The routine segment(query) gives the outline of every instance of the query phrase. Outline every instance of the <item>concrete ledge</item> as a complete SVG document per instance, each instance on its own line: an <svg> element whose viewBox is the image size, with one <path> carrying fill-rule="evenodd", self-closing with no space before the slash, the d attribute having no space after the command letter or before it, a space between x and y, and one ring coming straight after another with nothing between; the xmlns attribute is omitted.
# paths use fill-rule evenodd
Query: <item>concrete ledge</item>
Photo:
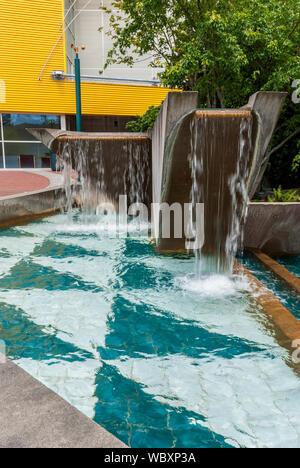
<svg viewBox="0 0 300 468"><path fill-rule="evenodd" d="M290 287L300 294L300 279L293 274L286 268L271 258L266 254L252 250L251 253L262 263L268 268L278 277L282 280Z"/></svg>
<svg viewBox="0 0 300 468"><path fill-rule="evenodd" d="M259 250L271 256L280 255L296 255L300 253L300 203L251 203L249 206L249 212L245 228L244 245L246 249L252 249Z"/></svg>
<svg viewBox="0 0 300 468"><path fill-rule="evenodd" d="M0 392L1 396L0 415L0 448L126 448L126 445L77 410L53 392L32 377L8 359L5 364L0 364Z"/></svg>
<svg viewBox="0 0 300 468"><path fill-rule="evenodd" d="M21 223L28 222L38 217L50 215L64 208L66 204L66 198L64 189L59 187L60 188L53 188L16 196L0 197L0 230Z"/></svg>
<svg viewBox="0 0 300 468"><path fill-rule="evenodd" d="M18 217L2 223L0 223L0 231L3 230L18 226L23 226L37 220L52 216L61 212L61 209L49 209L51 210L46 210L35 214L23 216Z"/></svg>
<svg viewBox="0 0 300 468"><path fill-rule="evenodd" d="M114 133L100 132L102 133L90 132L76 132L60 130L50 129L42 129L44 128L36 129L31 128L27 131L40 141L54 153L57 154L59 149L59 142L76 141L109 141L113 140L118 141L131 141L148 140L149 138L148 133L136 133L130 132Z"/></svg>
<svg viewBox="0 0 300 468"><path fill-rule="evenodd" d="M198 108L198 92L184 92L180 93L176 92L169 92L163 104L160 112L157 118L153 129L151 133L152 145L152 178L153 182L152 187L152 201L157 204L161 202L162 181L166 146L167 140L171 132L177 121L189 112ZM156 206L154 210L154 220L155 238L158 238L159 234L159 211Z"/></svg>

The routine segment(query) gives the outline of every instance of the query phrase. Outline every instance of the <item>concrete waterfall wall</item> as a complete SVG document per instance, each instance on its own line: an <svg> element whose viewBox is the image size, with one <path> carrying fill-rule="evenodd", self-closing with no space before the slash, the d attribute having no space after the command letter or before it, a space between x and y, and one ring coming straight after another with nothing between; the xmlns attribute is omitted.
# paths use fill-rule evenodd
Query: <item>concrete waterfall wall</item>
<svg viewBox="0 0 300 468"><path fill-rule="evenodd" d="M248 195L252 197L260 184L267 162L266 151L279 117L281 108L286 97L286 93L260 92L251 97L248 104L239 111L224 110L208 111L198 111L198 92L169 92L151 134L81 133L42 129L30 129L32 134L61 157L63 164L80 172L83 187L82 195L87 205L94 209L103 198L117 205L119 195L128 195L128 203L142 202L148 205L153 201L154 234L158 244L164 250L185 250L185 238L178 242L169 241L163 242L160 238L160 215L159 204L176 202L182 204L191 202L191 195L197 183L198 196L203 191L207 192L206 204L209 208L209 225L206 229L207 251L211 250L210 242L216 237L218 245L225 249L225 238L221 239L219 226L232 223L232 218L226 211L230 204L234 209L236 218L242 220L243 210L234 206L242 201L234 193L234 184L245 183ZM300 211L299 203L286 207L267 204L251 204L246 225L245 240L246 247L258 248L279 253L299 253L300 247L297 238ZM193 164L201 162L204 172L199 179L193 173ZM243 112L251 114L251 126L241 127ZM229 174L232 198L229 204L228 184L221 172ZM236 169L240 174L233 184L232 178ZM224 201L220 204L213 203L214 198ZM199 128L193 137L196 121ZM251 142L246 139L251 135ZM237 121L240 114L241 120Z"/></svg>
<svg viewBox="0 0 300 468"><path fill-rule="evenodd" d="M56 154L66 175L69 180L73 169L80 174L82 188L81 193L77 199L81 197L81 201L86 209L95 210L100 203L111 202L117 209L119 202L119 196L127 195L128 206L134 203L143 203L150 207L152 197L151 148L151 142L147 134L137 133L85 133L69 132L45 129L30 129L31 133L40 140Z"/></svg>
<svg viewBox="0 0 300 468"><path fill-rule="evenodd" d="M244 241L245 248L261 250L270 255L296 255L300 253L300 203L250 203L247 221L245 228Z"/></svg>
<svg viewBox="0 0 300 468"><path fill-rule="evenodd" d="M170 92L165 100L152 132L151 136L152 140L152 178L153 182L152 189L152 197L153 203L157 204L161 204L162 182L162 178L166 145L167 140L172 130L179 119L192 110L198 107L198 92L184 92L182 93ZM159 209L157 205L153 209L155 239L159 237Z"/></svg>

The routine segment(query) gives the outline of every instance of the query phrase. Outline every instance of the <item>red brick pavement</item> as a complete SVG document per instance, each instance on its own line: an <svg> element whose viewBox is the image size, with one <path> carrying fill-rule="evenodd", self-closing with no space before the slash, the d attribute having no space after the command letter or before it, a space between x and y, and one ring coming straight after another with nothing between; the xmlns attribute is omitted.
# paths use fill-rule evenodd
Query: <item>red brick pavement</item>
<svg viewBox="0 0 300 468"><path fill-rule="evenodd" d="M8 196L13 195L20 194L24 192L31 192L44 189L50 185L50 181L46 177L36 174L28 172L22 171L10 171L6 170L4 171L0 171L0 197Z"/></svg>

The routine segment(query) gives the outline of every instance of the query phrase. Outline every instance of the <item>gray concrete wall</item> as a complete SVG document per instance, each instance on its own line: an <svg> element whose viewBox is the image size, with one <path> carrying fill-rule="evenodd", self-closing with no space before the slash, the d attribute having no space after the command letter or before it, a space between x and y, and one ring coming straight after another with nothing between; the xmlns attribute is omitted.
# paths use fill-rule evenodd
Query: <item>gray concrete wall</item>
<svg viewBox="0 0 300 468"><path fill-rule="evenodd" d="M161 199L161 190L165 148L167 139L177 121L186 114L198 107L198 92L185 92L181 93L175 92L169 92L166 99L163 104L162 108L151 134L152 142L152 178L153 182L152 197L154 203L160 203ZM155 237L158 238L159 223L158 214L154 209L154 223Z"/></svg>
<svg viewBox="0 0 300 468"><path fill-rule="evenodd" d="M0 198L0 225L6 223L26 217L36 216L38 214L52 210L57 210L64 207L66 203L66 198L64 188L57 188L55 189L50 189L36 192L29 194L25 194L21 196L12 196Z"/></svg>
<svg viewBox="0 0 300 468"><path fill-rule="evenodd" d="M268 164L269 158L266 157L267 150L278 121L282 107L287 96L287 93L279 92L258 92L251 96L248 103L245 108L249 107L255 112L258 117L258 125L256 138L253 142L254 147L253 162L253 169L251 173L248 188L249 197L252 199L256 191L258 190Z"/></svg>
<svg viewBox="0 0 300 468"><path fill-rule="evenodd" d="M300 253L300 203L251 203L249 207L249 212L245 228L244 244L245 248L258 249L270 255L295 255Z"/></svg>

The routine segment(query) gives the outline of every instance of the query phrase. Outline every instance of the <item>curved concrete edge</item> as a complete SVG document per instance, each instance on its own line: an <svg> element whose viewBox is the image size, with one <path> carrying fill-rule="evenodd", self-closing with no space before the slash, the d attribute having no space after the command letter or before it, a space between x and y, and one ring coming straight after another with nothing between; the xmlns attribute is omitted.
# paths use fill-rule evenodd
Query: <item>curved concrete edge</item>
<svg viewBox="0 0 300 468"><path fill-rule="evenodd" d="M162 180L165 155L165 150L167 139L176 123L182 117L193 110L196 110L198 106L198 92L184 92L180 93L176 92L169 92L163 104L151 134L152 144L152 178L153 182L152 189L152 199L154 204L154 224L155 238L158 238L159 228L159 211L156 205L161 203Z"/></svg>
<svg viewBox="0 0 300 468"><path fill-rule="evenodd" d="M12 196L0 198L0 229L4 229L13 225L31 220L37 217L43 217L63 209L66 204L66 197L64 188L55 188L47 189L17 196Z"/></svg>
<svg viewBox="0 0 300 468"><path fill-rule="evenodd" d="M18 366L9 360L0 359L0 392L1 396L0 415L0 448L122 448L126 448L126 445L93 421L84 415L56 394L32 377Z"/></svg>
<svg viewBox="0 0 300 468"><path fill-rule="evenodd" d="M19 194L8 195L0 197L0 203L3 202L10 200L17 199L21 199L34 195L42 194L48 192L48 193L54 191L61 191L65 188L60 185L57 186L54 186L48 187L41 189L28 192L18 193Z"/></svg>
<svg viewBox="0 0 300 468"><path fill-rule="evenodd" d="M54 153L57 153L59 148L59 142L64 141L89 141L118 140L138 140L149 139L149 135L146 133L122 132L123 133L118 132L112 133L103 132L99 133L95 132L75 132L71 131L50 129L40 128L31 128L26 130Z"/></svg>
<svg viewBox="0 0 300 468"><path fill-rule="evenodd" d="M251 253L265 266L273 272L279 279L283 280L286 285L293 289L300 294L300 278L297 277L286 268L270 257L266 254L258 251L252 250Z"/></svg>
<svg viewBox="0 0 300 468"><path fill-rule="evenodd" d="M261 122L261 126L258 138L258 146L255 152L254 159L256 160L255 169L252 174L251 181L249 185L249 197L252 199L260 184L268 164L268 159L265 158L266 152L279 119L282 108L288 94L284 92L260 91L251 96L248 103L244 108L251 108L253 112L257 113Z"/></svg>
<svg viewBox="0 0 300 468"><path fill-rule="evenodd" d="M296 255L300 253L300 203L250 203L244 234L244 247L249 250L259 250L271 256L280 255Z"/></svg>
<svg viewBox="0 0 300 468"><path fill-rule="evenodd" d="M57 146L55 143L58 137L65 136L68 132L63 130L57 129L32 128L27 128L26 130L35 138L41 142L54 153L56 153Z"/></svg>

